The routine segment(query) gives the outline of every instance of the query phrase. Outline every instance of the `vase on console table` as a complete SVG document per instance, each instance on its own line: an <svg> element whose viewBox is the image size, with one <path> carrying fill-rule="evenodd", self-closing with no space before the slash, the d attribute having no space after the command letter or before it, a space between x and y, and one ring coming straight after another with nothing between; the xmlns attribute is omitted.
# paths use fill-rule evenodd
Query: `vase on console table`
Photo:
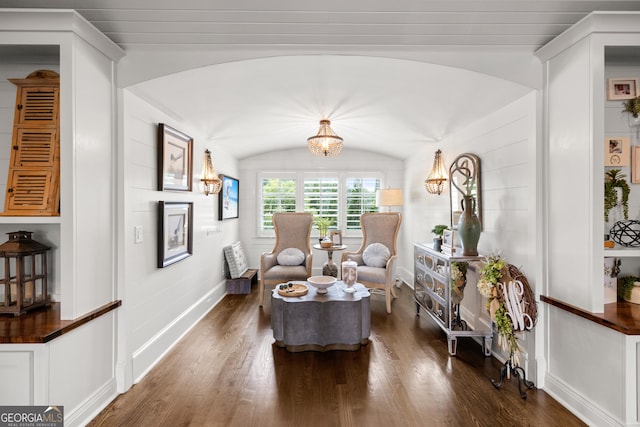
<svg viewBox="0 0 640 427"><path fill-rule="evenodd" d="M471 195L466 195L463 197L462 206L463 210L460 216L458 224L458 231L462 246L462 256L477 256L478 252L477 247L481 232L481 225L478 217L475 212L475 207L476 203L475 198Z"/></svg>

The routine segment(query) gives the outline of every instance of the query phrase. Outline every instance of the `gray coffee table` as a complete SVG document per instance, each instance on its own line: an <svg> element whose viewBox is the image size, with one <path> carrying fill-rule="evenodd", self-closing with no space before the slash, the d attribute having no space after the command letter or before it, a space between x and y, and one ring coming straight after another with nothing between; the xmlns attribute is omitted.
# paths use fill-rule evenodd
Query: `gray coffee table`
<svg viewBox="0 0 640 427"><path fill-rule="evenodd" d="M309 290L307 294L299 297L285 297L278 294L277 287L272 291L271 306L271 324L276 345L283 347L292 352L307 351L356 350L369 342L370 328L370 292L361 284L355 284L355 293L347 293L343 291L344 284L341 280L329 288L327 294L318 294L313 286L309 285Z"/></svg>

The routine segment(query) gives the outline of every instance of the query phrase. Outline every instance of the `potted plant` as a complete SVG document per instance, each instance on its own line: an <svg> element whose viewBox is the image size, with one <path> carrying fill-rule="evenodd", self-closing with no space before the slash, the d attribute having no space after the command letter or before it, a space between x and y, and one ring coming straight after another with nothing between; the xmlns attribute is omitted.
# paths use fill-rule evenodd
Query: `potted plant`
<svg viewBox="0 0 640 427"><path fill-rule="evenodd" d="M624 219L628 219L628 201L630 190L630 188L626 180L626 175L620 173L620 169L612 169L605 172L604 193L604 210L605 222L609 222L609 211L620 204L622 204L623 208ZM622 197L619 203L616 188L620 188L622 191Z"/></svg>
<svg viewBox="0 0 640 427"><path fill-rule="evenodd" d="M444 232L448 227L447 225L439 224L440 225L435 225L431 231L432 233L436 235L436 236L433 240L433 249L438 252L442 251L441 250L442 242L442 236Z"/></svg>
<svg viewBox="0 0 640 427"><path fill-rule="evenodd" d="M320 241L327 237L328 228L334 223L331 219L324 217L317 217L315 220L315 225L319 232L319 239Z"/></svg>
<svg viewBox="0 0 640 427"><path fill-rule="evenodd" d="M634 118L638 118L640 114L640 97L635 98L629 99L623 102L624 108L623 112L627 112L631 114Z"/></svg>

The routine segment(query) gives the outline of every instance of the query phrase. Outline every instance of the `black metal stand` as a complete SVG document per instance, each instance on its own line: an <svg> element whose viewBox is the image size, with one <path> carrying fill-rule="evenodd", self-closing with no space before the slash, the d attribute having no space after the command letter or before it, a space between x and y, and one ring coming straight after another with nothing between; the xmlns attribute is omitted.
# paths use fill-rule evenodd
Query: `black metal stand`
<svg viewBox="0 0 640 427"><path fill-rule="evenodd" d="M526 400L527 395L522 389L522 383L527 389L531 389L535 387L535 384L533 382L526 379L526 374L523 368L517 365L513 365L513 353L511 353L510 356L503 366L500 369L500 377L498 382L493 379L491 379L492 384L497 388L501 387L505 378L509 378L511 373L518 378L518 390L521 398Z"/></svg>
<svg viewBox="0 0 640 427"><path fill-rule="evenodd" d="M452 304L452 308L454 313L454 316L451 323L451 329L454 330L457 328L462 331L466 331L468 330L468 326L466 321L462 319L461 320L460 311L460 305L458 304Z"/></svg>

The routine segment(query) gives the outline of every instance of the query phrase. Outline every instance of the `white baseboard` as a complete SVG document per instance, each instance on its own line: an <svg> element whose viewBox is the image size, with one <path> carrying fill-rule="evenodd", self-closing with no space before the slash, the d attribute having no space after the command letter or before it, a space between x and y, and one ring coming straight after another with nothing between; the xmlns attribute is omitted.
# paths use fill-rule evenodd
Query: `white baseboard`
<svg viewBox="0 0 640 427"><path fill-rule="evenodd" d="M81 403L80 405L69 412L69 408L65 407L64 410L64 425L68 427L85 426L109 404L118 395L115 378L113 378Z"/></svg>
<svg viewBox="0 0 640 427"><path fill-rule="evenodd" d="M217 305L226 294L226 284L223 280L218 285L189 308L133 353L132 363L133 371L133 379L134 383L139 382L171 349L180 339L186 333L215 306Z"/></svg>
<svg viewBox="0 0 640 427"><path fill-rule="evenodd" d="M590 426L595 426L604 427L609 426L613 427L636 426L639 424L626 425L619 420L614 419L611 415L600 408L597 403L588 399L569 386L558 378L548 373L545 375L545 386L543 390L564 406L575 415Z"/></svg>

